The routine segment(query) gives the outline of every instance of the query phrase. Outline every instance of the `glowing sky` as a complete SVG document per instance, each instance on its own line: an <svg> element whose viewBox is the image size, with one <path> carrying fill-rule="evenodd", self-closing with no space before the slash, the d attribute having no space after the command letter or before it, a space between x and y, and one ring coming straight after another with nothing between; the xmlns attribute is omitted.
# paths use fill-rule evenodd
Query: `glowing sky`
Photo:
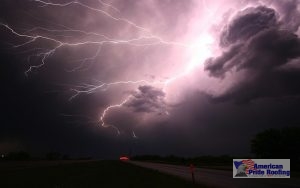
<svg viewBox="0 0 300 188"><path fill-rule="evenodd" d="M300 42L299 38L300 12L300 1L279 1L266 0L260 1L151 0L144 1L134 0L121 0L49 1L35 0L31 1L5 0L0 4L0 33L3 80L3 118L0 136L0 150L7 151L20 148L40 151L51 150L65 150L79 155L86 152L99 156L109 156L127 151L133 144L137 153L152 153L189 155L217 153L249 153L249 139L257 132L269 127L299 126L299 118L296 114L299 101ZM76 144L85 149L77 149Z"/></svg>

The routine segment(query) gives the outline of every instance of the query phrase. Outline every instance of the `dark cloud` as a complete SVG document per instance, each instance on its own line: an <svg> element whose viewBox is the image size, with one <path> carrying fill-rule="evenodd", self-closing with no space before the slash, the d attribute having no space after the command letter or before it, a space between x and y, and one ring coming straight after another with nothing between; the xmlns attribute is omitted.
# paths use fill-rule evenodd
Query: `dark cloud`
<svg viewBox="0 0 300 188"><path fill-rule="evenodd" d="M275 11L273 9L262 6L254 8L254 7L247 8L246 10L239 12L235 18L226 27L223 31L220 38L220 45L223 47L230 45L237 42L241 42L247 40L251 37L255 35L265 29L271 28L276 26L277 22Z"/></svg>
<svg viewBox="0 0 300 188"><path fill-rule="evenodd" d="M208 59L206 62L205 66L205 70L209 71L209 74L215 77L224 77L225 73L231 69L234 65L235 60L237 59L237 55L241 49L243 45L241 44L237 45L233 45L230 49L230 50L223 52L223 54L221 56L213 58Z"/></svg>
<svg viewBox="0 0 300 188"><path fill-rule="evenodd" d="M291 30L282 29L283 26L278 23L275 10L264 7L258 7L254 8L249 8L238 14L228 25L222 33L221 38L221 46L228 46L224 51L222 55L218 57L207 59L205 69L211 76L218 77L225 79L230 73L234 78L239 80L238 84L234 85L225 93L215 98L218 100L224 100L233 99L239 102L246 102L255 98L264 97L276 97L294 95L299 95L300 91L296 85L300 80L299 69L291 70L297 63L294 59L300 57L300 39ZM281 68L289 65L292 60L294 65L289 67L288 71Z"/></svg>
<svg viewBox="0 0 300 188"><path fill-rule="evenodd" d="M150 112L154 112L163 113L165 110L165 105L166 105L164 100L165 94L161 89L153 87L153 86L146 85L144 86L139 86L138 91L132 93L132 95L128 102L126 102L125 106L132 108L134 112L145 112L149 113Z"/></svg>
<svg viewBox="0 0 300 188"><path fill-rule="evenodd" d="M204 154L249 154L249 141L256 133L272 127L276 128L299 125L299 75L300 68L299 39L294 33L298 30L300 17L296 1L269 1L264 6L248 8L237 13L230 23L221 32L220 43L223 54L218 57L213 57L206 62L206 72L213 77L237 81L225 93L212 99L194 87L194 82L188 79L194 76L174 80L165 90L147 85L123 84L101 88L93 93L79 95L72 100L68 100L74 93L70 89L124 80L148 80L155 81L179 75L186 64L184 48L167 45L149 45L144 47L132 45L103 45L96 61L88 61L84 67L73 72L65 71L77 69L82 63L83 58L94 56L99 46L93 45L61 48L47 58L44 66L25 77L24 73L30 65L39 65L42 59L34 55L56 45L43 40L38 40L33 44L11 49L11 44L22 44L28 39L17 37L5 28L0 26L0 57L1 99L0 152L22 149L44 153L52 151L57 151L75 156L116 157L123 153L142 154L171 154L188 156ZM75 29L103 34L116 39L129 39L141 36L145 33L121 21L114 21L98 12L88 10L77 5L63 7L43 6L38 2L18 0L2 0L0 8L0 22L7 24L22 33L37 26L45 28L37 28L29 33L56 37L64 41L101 40L102 38L75 32L51 32L44 29ZM116 16L121 16L143 27L148 28L156 35L168 41L178 41L190 34L193 27L199 23L201 30L203 25L210 27L201 18L220 1L208 2L208 7L202 7L201 1L156 0L144 2L138 0L110 1L120 12L115 11L94 0L79 1L85 4L106 10ZM129 96L128 100L121 108L111 108L105 117L105 123L120 128L121 135L116 136L115 129L101 127L100 117L107 106L119 104ZM232 12L241 8L235 1L228 1L228 20ZM201 84L214 86L215 79L208 79L200 79ZM249 102L242 105L232 104L231 99L240 102ZM227 86L220 84L215 86L217 90ZM132 138L133 130L139 139ZM168 116L158 116L168 111ZM172 107L166 101L175 103ZM259 1L251 1L252 5ZM56 0L55 4L63 2ZM218 11L215 16L221 16ZM181 101L176 101L178 95ZM174 100L169 101L174 95Z"/></svg>
<svg viewBox="0 0 300 188"><path fill-rule="evenodd" d="M285 28L288 29L293 32L297 31L299 27L300 23L300 18L299 20L300 15L299 8L299 1L297 0L288 0L286 1L273 1L279 13L281 13L280 23L282 26L283 24Z"/></svg>

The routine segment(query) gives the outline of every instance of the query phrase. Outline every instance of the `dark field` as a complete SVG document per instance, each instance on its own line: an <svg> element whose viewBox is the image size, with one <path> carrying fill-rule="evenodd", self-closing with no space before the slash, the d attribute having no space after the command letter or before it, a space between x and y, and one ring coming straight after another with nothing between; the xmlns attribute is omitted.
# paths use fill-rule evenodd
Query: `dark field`
<svg viewBox="0 0 300 188"><path fill-rule="evenodd" d="M81 188L92 187L120 187L124 188L135 187L147 187L151 188L160 187L170 187L174 188L185 187L195 187L190 183L178 178L160 173L153 170L146 169L123 162L115 161L104 161L62 162L48 162L43 162L4 162L0 163L0 188L15 187L28 187L64 188L83 187Z"/></svg>

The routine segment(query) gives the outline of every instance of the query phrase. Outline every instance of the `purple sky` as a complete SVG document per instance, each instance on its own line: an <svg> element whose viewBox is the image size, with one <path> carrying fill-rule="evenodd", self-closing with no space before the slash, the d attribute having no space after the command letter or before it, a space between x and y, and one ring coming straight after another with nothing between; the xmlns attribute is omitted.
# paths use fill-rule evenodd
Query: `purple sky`
<svg viewBox="0 0 300 188"><path fill-rule="evenodd" d="M130 150L135 154L173 154L187 156L206 154L248 154L250 150L250 140L255 134L268 128L276 128L288 126L299 126L300 62L300 2L287 0L283 1L267 0L257 1L153 0L145 1L133 0L39 1L3 0L0 6L0 42L2 95L1 99L0 152L23 150L39 153L54 151L76 155L88 155L100 157L113 157Z"/></svg>

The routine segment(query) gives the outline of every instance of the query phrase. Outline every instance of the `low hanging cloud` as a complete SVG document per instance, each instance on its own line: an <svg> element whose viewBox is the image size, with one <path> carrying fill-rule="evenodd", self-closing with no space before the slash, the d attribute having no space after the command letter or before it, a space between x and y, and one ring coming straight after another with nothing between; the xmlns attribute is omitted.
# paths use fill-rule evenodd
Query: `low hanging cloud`
<svg viewBox="0 0 300 188"><path fill-rule="evenodd" d="M144 86L139 86L137 91L133 92L130 99L126 102L125 106L129 107L129 108L133 109L134 112L143 112L147 113L156 112L161 113L165 112L166 108L165 98L165 94L161 89L153 87L153 86L146 85Z"/></svg>
<svg viewBox="0 0 300 188"><path fill-rule="evenodd" d="M247 102L257 98L272 97L279 97L299 95L300 91L298 84L300 80L300 72L298 59L300 56L300 39L295 33L295 26L299 27L299 17L295 18L286 25L281 20L292 15L281 15L274 9L262 6L251 7L239 12L223 30L220 37L220 46L223 52L219 57L213 57L207 60L205 66L205 70L208 71L210 76L222 79L227 79L229 74L231 79L236 79L239 81L230 87L226 92L215 98L217 100L234 100L238 102ZM293 9L294 14L297 15L300 13ZM291 14L287 9L285 14Z"/></svg>

